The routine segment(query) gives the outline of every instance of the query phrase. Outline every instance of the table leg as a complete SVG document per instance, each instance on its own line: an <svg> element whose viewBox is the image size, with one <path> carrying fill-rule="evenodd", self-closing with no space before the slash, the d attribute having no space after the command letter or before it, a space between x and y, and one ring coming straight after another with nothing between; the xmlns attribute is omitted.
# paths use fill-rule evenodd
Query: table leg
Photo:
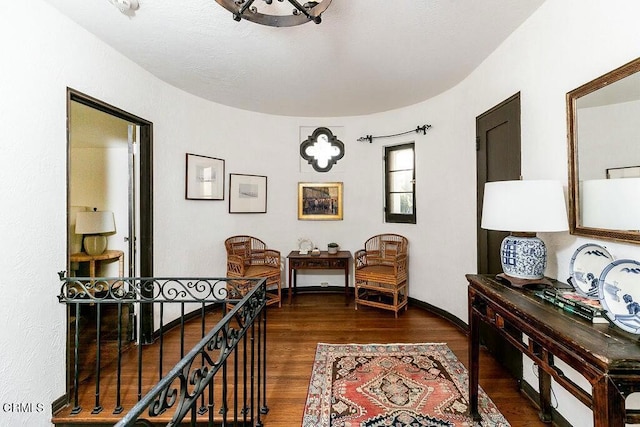
<svg viewBox="0 0 640 427"><path fill-rule="evenodd" d="M291 305L292 303L292 272L293 270L291 266L291 264L289 261L289 267L288 294L288 304Z"/></svg>
<svg viewBox="0 0 640 427"><path fill-rule="evenodd" d="M551 375L538 365L539 390L540 396L540 411L539 416L541 420L546 423L550 423L552 420L552 415L551 410L552 406L551 401ZM547 356L551 358L550 362L552 363L553 354Z"/></svg>
<svg viewBox="0 0 640 427"><path fill-rule="evenodd" d="M603 376L597 382L593 384L593 422L594 427L624 427L626 416L625 407L625 401L624 397L618 390L612 379L607 376Z"/></svg>
<svg viewBox="0 0 640 427"><path fill-rule="evenodd" d="M297 294L297 269L294 269L293 272L293 294Z"/></svg>
<svg viewBox="0 0 640 427"><path fill-rule="evenodd" d="M345 269L344 267L345 273L345 305L348 306L349 304L349 262L345 260Z"/></svg>
<svg viewBox="0 0 640 427"><path fill-rule="evenodd" d="M89 263L89 277L94 278L96 277L96 261L94 260L90 260Z"/></svg>
<svg viewBox="0 0 640 427"><path fill-rule="evenodd" d="M292 299L293 295L297 290L297 270L294 268L289 267L289 274L288 295L288 305L292 304Z"/></svg>
<svg viewBox="0 0 640 427"><path fill-rule="evenodd" d="M124 277L124 254L121 254L119 258L119 277Z"/></svg>
<svg viewBox="0 0 640 427"><path fill-rule="evenodd" d="M481 416L478 411L478 397L479 375L479 320L470 308L469 323L470 321L469 356L469 415L476 421L481 421Z"/></svg>

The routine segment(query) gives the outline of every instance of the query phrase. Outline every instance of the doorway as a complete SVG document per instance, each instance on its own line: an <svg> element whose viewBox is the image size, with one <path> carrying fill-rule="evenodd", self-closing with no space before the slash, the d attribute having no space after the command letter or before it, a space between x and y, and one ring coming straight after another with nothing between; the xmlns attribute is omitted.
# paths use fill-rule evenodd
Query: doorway
<svg viewBox="0 0 640 427"><path fill-rule="evenodd" d="M67 276L83 277L93 275L97 277L136 276L153 277L153 272L152 123L72 89L67 89L67 218L69 226L67 236ZM74 226L77 212L95 210L112 212L116 230L108 238L108 255L92 264L82 246L82 236L76 235ZM129 338L143 344L151 341L152 313L145 303L114 317L125 321L130 332ZM68 337L72 340L74 333L71 320L77 316L81 318L88 317L86 324L92 324L91 316L95 316L90 305L84 305L87 310L76 314L73 306L69 308ZM71 378L74 362L72 353L67 353L68 378ZM88 329L86 339L93 339Z"/></svg>
<svg viewBox="0 0 640 427"><path fill-rule="evenodd" d="M478 274L497 274L502 272L500 257L500 248L502 240L510 233L501 231L485 230L480 227L485 183L494 181L517 180L521 178L521 138L520 115L520 94L517 93L476 118L477 180L477 234ZM522 379L522 354L496 333L481 325L481 341L500 363L507 368L516 379Z"/></svg>

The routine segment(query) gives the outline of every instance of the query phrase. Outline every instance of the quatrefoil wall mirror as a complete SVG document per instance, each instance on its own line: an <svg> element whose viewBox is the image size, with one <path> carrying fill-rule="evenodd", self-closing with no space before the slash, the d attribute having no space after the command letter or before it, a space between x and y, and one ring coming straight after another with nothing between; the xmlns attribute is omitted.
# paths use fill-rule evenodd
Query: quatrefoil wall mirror
<svg viewBox="0 0 640 427"><path fill-rule="evenodd" d="M300 154L317 172L328 172L334 164L344 156L344 145L328 128L320 127L315 129L311 135L300 145Z"/></svg>

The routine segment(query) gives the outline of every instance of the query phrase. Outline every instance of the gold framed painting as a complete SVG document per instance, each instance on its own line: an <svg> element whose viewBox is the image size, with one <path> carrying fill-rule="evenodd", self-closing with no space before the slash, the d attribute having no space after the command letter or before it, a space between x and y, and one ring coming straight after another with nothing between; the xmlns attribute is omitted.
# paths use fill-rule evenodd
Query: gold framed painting
<svg viewBox="0 0 640 427"><path fill-rule="evenodd" d="M343 182L307 183L299 182L298 185L298 220L343 220Z"/></svg>

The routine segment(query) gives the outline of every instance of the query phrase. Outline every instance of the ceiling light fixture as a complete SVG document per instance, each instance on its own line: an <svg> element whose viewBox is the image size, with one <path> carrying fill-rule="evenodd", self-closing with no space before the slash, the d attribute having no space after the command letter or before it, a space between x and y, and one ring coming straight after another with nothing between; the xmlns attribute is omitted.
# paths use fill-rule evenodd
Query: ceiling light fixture
<svg viewBox="0 0 640 427"><path fill-rule="evenodd" d="M139 8L139 4L138 0L109 0L110 4L111 3L119 9L121 13L125 14L130 11L134 11L138 9Z"/></svg>
<svg viewBox="0 0 640 427"><path fill-rule="evenodd" d="M216 2L232 13L234 20L239 21L243 19L263 25L277 27L287 27L300 25L312 21L318 25L321 21L321 14L327 9L332 0L310 1L302 4L296 0L277 0L277 2L270 0L216 0ZM289 12L289 7L286 2L294 7L293 12Z"/></svg>

